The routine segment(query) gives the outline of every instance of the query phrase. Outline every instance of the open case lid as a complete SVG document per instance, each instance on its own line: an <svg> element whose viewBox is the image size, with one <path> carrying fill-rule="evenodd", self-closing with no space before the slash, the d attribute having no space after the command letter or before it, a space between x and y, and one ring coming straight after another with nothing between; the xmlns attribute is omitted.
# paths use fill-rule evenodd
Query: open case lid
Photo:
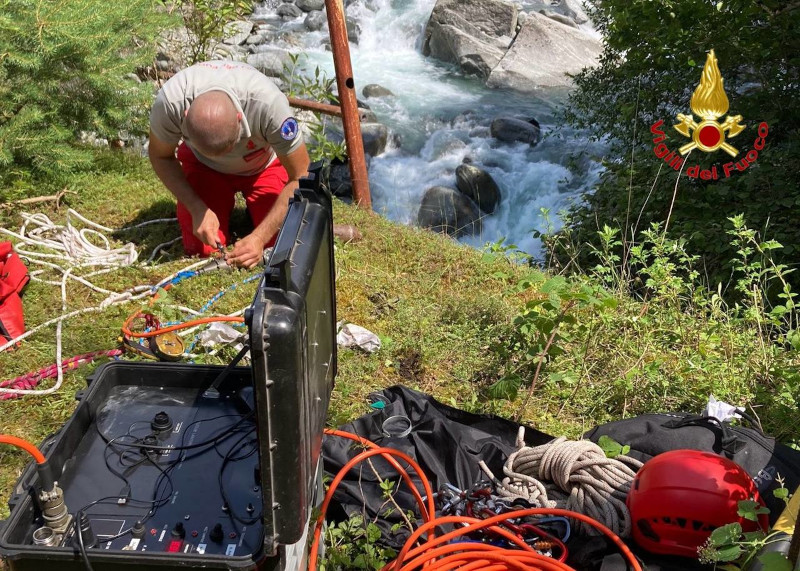
<svg viewBox="0 0 800 571"><path fill-rule="evenodd" d="M260 478L262 482L266 551L274 551L277 544L291 544L301 539L311 512L326 415L336 372L336 315L331 197L319 183L320 167L311 166L311 177L301 180L299 190L295 193L252 305L245 315L249 329L260 457Z"/></svg>

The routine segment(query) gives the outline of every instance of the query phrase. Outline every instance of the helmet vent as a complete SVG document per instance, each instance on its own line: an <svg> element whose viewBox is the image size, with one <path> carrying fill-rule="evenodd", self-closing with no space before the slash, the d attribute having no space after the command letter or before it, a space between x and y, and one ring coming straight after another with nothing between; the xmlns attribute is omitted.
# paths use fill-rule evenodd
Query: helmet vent
<svg viewBox="0 0 800 571"><path fill-rule="evenodd" d="M642 534L649 539L656 542L660 540L660 538L656 532L655 532L650 524L650 522L644 519L640 519L637 521L637 525Z"/></svg>

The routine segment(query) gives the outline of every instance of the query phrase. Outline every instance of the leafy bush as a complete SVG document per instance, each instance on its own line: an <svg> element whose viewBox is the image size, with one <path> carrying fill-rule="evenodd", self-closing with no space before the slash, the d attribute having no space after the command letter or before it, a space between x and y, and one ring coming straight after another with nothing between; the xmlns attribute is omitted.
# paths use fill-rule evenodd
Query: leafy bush
<svg viewBox="0 0 800 571"><path fill-rule="evenodd" d="M225 35L228 24L240 19L252 11L252 3L247 0L177 0L177 5L184 24L189 33L188 39L189 65L210 59L215 46Z"/></svg>
<svg viewBox="0 0 800 571"><path fill-rule="evenodd" d="M671 212L670 237L684 236L712 284L724 283L730 274L736 248L725 239L728 215L742 212L751 226L785 244L777 258L786 261L797 260L800 231L795 214L800 206L800 142L797 137L800 130L800 37L793 31L800 26L800 10L795 2L730 0L715 2L701 0L637 2L611 0L591 3L590 15L605 40L599 67L580 73L576 79L577 88L571 97L567 120L573 125L587 130L591 138L608 140L609 150L603 158L606 169L597 188L572 210L566 226L575 233L574 251L557 250L560 264L588 264L592 253L584 244L598 245L597 230L605 225L620 228L625 242L652 222L665 222ZM669 148L674 150L687 141L670 127L678 113L688 113L690 95L699 81L707 50L715 49L732 113L742 115L746 130L732 141L742 154L753 147L759 122L770 124L766 147L759 152L757 162L743 172L716 181L692 180L668 167L654 155L650 125L662 118ZM694 151L688 156L688 165L698 163L704 168L732 160L722 151L710 154Z"/></svg>
<svg viewBox="0 0 800 571"><path fill-rule="evenodd" d="M156 48L154 40L160 28L169 21L159 2L148 0L131 0L121 3L98 0L64 0L56 2L29 0L0 0L0 187L0 200L8 200L12 195L41 193L41 187L62 184L71 173L90 168L94 155L89 148L75 144L79 133L85 130L110 139L117 138L120 130L143 134L147 132L147 115L153 90L150 84L140 84L125 77L139 66L152 63Z"/></svg>

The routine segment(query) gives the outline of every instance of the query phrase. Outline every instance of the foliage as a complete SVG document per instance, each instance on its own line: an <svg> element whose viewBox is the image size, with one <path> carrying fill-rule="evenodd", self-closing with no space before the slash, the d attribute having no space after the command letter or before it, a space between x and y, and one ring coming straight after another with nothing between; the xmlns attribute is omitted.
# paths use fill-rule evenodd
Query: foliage
<svg viewBox="0 0 800 571"><path fill-rule="evenodd" d="M321 102L328 102L338 106L338 99L333 90L336 78L330 78L316 66L312 78L299 62L304 55L289 53L290 62L285 64L281 78L286 86L287 96ZM304 121L307 133L306 142L312 162L323 159L330 161L346 159L346 147L344 141L337 141L330 137L330 126L337 122L322 113L308 111L314 120ZM342 130L341 121L337 120L339 134Z"/></svg>
<svg viewBox="0 0 800 571"><path fill-rule="evenodd" d="M744 532L740 523L734 522L715 529L698 551L699 560L703 563L716 564L718 568L724 571L737 571L748 568L755 560L759 561L764 568L773 571L789 571L793 568L786 556L778 552L761 553L763 549L773 543L787 539L787 535L776 531L767 532L763 531ZM750 500L740 500L738 504L738 516L752 522L758 521L759 515L768 514L769 510L757 502ZM788 490L782 487L775 490L777 496L787 500Z"/></svg>
<svg viewBox="0 0 800 571"><path fill-rule="evenodd" d="M698 261L712 286L728 281L736 247L724 239L728 216L741 211L751 226L785 244L777 263L797 259L800 229L794 216L800 203L800 140L800 37L792 31L800 27L800 4L779 0L726 0L718 2L700 0L637 2L612 0L590 3L590 16L605 40L599 67L579 73L565 118L574 126L588 130L589 137L608 141L608 153L602 158L606 169L597 188L572 209L566 227L574 233L573 250L556 249L559 264L575 269L574 262L585 266L592 253L587 243L598 247L597 229L606 225L620 229L624 244L653 222L665 222L671 211L670 237L685 236L688 249L700 256ZM687 141L672 128L677 113L688 113L690 95L698 83L708 50L714 48L730 103L730 113L743 115L744 132L731 141L741 152L734 160L722 151L708 154L695 151L688 156L687 165L698 164L705 168L741 159L754 144L758 124L763 121L770 126L765 149L759 152L757 162L743 172L715 181L692 179L669 168L654 155L650 125L663 119L667 146L674 150ZM731 299L737 292L726 290ZM797 275L789 277L798 285Z"/></svg>
<svg viewBox="0 0 800 571"><path fill-rule="evenodd" d="M116 139L122 129L131 133L146 133L147 113L152 95L152 86L125 78L139 66L151 63L155 52L155 36L169 19L154 0L132 0L122 3L105 2L100 0L67 0L55 2L40 0L0 0L0 188L0 202L19 195L37 193L42 186L62 184L71 172L91 168L95 154L90 149L75 143L80 131L96 132L100 137Z"/></svg>
<svg viewBox="0 0 800 571"><path fill-rule="evenodd" d="M185 26L189 33L188 46L189 65L210 59L217 44L225 35L228 25L233 22L239 20L252 11L252 3L248 0L176 0L176 4Z"/></svg>
<svg viewBox="0 0 800 571"><path fill-rule="evenodd" d="M365 523L361 515L353 515L348 519L338 523L329 524L325 529L324 537L326 554L319 564L319 570L324 571L333 571L357 569L362 569L379 570L397 555L392 549L383 547L378 543L381 537L381 531L375 523L370 522Z"/></svg>

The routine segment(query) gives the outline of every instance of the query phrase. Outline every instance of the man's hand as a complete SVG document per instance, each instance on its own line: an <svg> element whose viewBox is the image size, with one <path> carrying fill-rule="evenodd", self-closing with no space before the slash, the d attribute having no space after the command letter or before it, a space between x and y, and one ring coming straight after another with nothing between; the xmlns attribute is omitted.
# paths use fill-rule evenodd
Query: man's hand
<svg viewBox="0 0 800 571"><path fill-rule="evenodd" d="M226 255L226 261L233 266L243 267L248 269L253 267L261 261L264 247L264 240L253 232L234 244L233 250Z"/></svg>
<svg viewBox="0 0 800 571"><path fill-rule="evenodd" d="M212 247L216 247L218 242L220 242L220 225L217 215L211 210L203 205L203 207L195 212L192 212L193 230L194 235L205 244Z"/></svg>

